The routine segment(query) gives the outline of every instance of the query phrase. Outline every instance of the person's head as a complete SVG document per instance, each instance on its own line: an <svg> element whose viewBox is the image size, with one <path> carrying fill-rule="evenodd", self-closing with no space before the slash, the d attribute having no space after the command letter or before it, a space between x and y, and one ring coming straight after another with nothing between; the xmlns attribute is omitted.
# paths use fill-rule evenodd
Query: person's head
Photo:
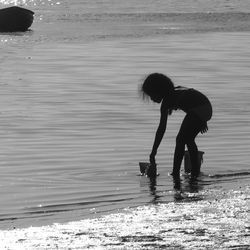
<svg viewBox="0 0 250 250"><path fill-rule="evenodd" d="M174 85L171 79L163 74L158 73L154 73L147 76L141 87L141 91L144 99L149 97L152 101L159 103L161 102L164 97L169 97L167 96L171 95L174 90Z"/></svg>

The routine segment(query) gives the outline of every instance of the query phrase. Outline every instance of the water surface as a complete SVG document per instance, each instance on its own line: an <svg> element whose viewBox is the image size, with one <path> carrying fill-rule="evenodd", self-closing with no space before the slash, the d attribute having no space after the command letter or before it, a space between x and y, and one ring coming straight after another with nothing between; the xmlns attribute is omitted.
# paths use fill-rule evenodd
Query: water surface
<svg viewBox="0 0 250 250"><path fill-rule="evenodd" d="M140 1L115 2L75 1L24 1L18 3L35 11L37 16L31 30L25 33L5 34L0 35L1 60L0 65L1 74L0 79L1 93L0 104L0 182L1 188L0 225L2 229L35 225L42 225L98 216L108 212L115 212L119 209L154 203L167 203L176 200L172 179L169 175L171 171L175 137L184 114L177 112L169 119L168 130L157 157L160 175L153 186L147 178L138 176L139 172L138 162L148 160L159 117L159 106L142 102L137 92L138 86L149 73L157 71L168 74L178 84L199 89L210 98L214 109L214 118L209 124L209 133L196 139L200 149L205 152L202 177L199 183L194 189L183 176L183 193L197 193L211 189L225 190L246 185L249 181L249 153L250 149L249 112L249 30L249 4L245 1L192 1L176 4L172 1L160 2L152 6L148 0L142 5ZM1 1L2 7L11 2Z"/></svg>

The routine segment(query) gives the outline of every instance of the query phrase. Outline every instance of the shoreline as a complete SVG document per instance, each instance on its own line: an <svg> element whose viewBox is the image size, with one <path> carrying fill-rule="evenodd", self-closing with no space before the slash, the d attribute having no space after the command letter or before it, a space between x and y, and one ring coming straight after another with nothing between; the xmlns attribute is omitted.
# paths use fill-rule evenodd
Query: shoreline
<svg viewBox="0 0 250 250"><path fill-rule="evenodd" d="M0 249L93 249L161 249L165 248L170 249L248 249L250 248L250 224L248 220L249 213L250 193L250 186L244 187L240 187L236 190L223 191L218 189L208 190L203 193L210 198L202 200L196 199L198 194L194 193L178 194L184 198L177 202L172 202L164 204L152 204L130 209L125 209L117 213L106 215L93 219L88 219L60 224L57 223L49 226L35 227L31 227L22 229L6 230L0 231Z"/></svg>
<svg viewBox="0 0 250 250"><path fill-rule="evenodd" d="M66 224L74 221L91 220L97 219L124 211L128 208L135 209L142 206L150 204L165 204L183 201L184 202L192 202L211 199L211 192L218 189L218 192L227 192L231 190L240 190L248 185L248 180L249 172L237 173L237 172L226 174L225 173L212 175L203 173L200 179L197 183L190 183L188 175L181 175L181 185L176 187L174 183L168 187L168 184L172 179L169 173L162 171L156 183L152 183L146 176L137 175L138 180L142 193L146 192L149 197L145 200L140 198L139 194L135 195L132 201L122 203L116 202L113 204L89 208L82 206L75 209L51 211L46 209L46 207L41 207L41 213L24 213L23 216L18 215L11 217L2 218L0 221L0 232L3 231L21 230L33 227L43 227L50 226L54 224ZM243 173L246 179L242 178L238 179Z"/></svg>

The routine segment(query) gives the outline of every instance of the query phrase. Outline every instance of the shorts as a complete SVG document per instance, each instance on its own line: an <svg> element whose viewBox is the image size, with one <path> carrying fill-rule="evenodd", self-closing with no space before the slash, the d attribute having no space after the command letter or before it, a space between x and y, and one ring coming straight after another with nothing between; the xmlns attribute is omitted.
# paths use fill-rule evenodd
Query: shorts
<svg viewBox="0 0 250 250"><path fill-rule="evenodd" d="M207 104L199 106L193 108L188 112L192 113L197 116L203 121L206 122L210 120L212 116L212 107L210 104Z"/></svg>

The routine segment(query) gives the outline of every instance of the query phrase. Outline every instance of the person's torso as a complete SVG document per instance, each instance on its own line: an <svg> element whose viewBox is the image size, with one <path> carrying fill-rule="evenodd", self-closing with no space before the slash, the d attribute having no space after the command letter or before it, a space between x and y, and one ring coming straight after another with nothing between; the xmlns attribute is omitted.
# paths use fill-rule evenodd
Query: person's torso
<svg viewBox="0 0 250 250"><path fill-rule="evenodd" d="M188 112L191 110L192 110L197 107L206 105L211 106L211 104L209 100L205 95L198 91L194 89L192 89L180 88L175 91L175 96L173 99L172 103L173 109L180 109L184 111L184 112Z"/></svg>

